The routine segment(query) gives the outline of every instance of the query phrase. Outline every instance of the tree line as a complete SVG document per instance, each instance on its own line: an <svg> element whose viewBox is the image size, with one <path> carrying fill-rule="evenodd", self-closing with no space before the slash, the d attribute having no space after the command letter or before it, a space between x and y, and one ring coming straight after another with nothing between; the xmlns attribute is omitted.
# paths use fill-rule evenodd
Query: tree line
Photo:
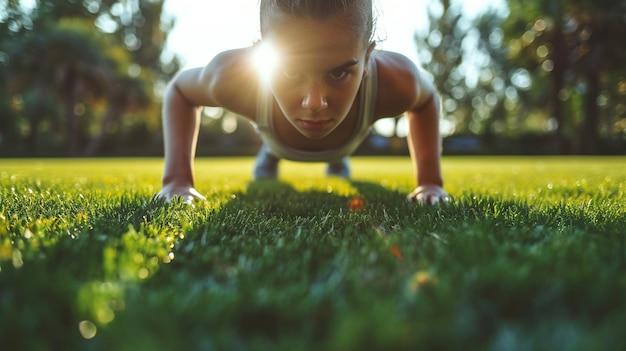
<svg viewBox="0 0 626 351"><path fill-rule="evenodd" d="M622 0L507 0L508 9L491 10L472 18L466 18L459 4L446 0L431 0L428 6L428 28L415 34L420 60L427 71L432 74L442 97L443 131L450 138L463 137L478 141L482 152L497 153L534 151L564 154L626 153L626 42L622 37L626 30L626 2ZM164 0L35 0L32 8L25 8L16 0L7 0L0 9L0 156L87 156L110 155L160 155L162 146L160 115L161 95L166 84L180 68L179 58L164 51L166 39L175 22L163 13ZM199 141L199 152L249 152L259 144L253 130L228 111L205 109Z"/></svg>
<svg viewBox="0 0 626 351"><path fill-rule="evenodd" d="M121 0L36 0L32 9L25 9L17 0L10 0L5 4L4 15L0 22L0 83L3 87L0 98L0 144L5 155L48 155L89 156L96 155L116 144L138 145L148 143L160 131L158 90L179 70L180 64L176 57L164 60L162 56L167 35L174 23L163 19L163 1Z"/></svg>
<svg viewBox="0 0 626 351"><path fill-rule="evenodd" d="M425 68L432 73L441 92L445 117L453 126L453 133L477 135L490 150L505 149L516 141L522 142L521 151L536 148L546 152L564 154L626 153L626 64L626 40L622 37L626 30L626 0L507 0L508 11L491 10L470 21L464 17L459 6L448 0L431 1L429 11L430 29L415 36Z"/></svg>

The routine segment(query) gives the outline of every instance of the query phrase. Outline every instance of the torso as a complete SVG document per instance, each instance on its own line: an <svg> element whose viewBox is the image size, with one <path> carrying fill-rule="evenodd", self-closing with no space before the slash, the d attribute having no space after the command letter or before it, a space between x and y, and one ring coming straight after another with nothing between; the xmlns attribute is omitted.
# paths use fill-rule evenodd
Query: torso
<svg viewBox="0 0 626 351"><path fill-rule="evenodd" d="M268 88L262 88L258 91L257 108L255 115L256 128L260 136L273 153L278 157L297 161L312 162L331 162L338 161L351 154L356 150L367 136L374 117L377 87L377 71L374 61L370 61L369 74L361 81L359 90L351 107L343 121L328 135L320 139L308 139L292 126L278 106L272 93Z"/></svg>
<svg viewBox="0 0 626 351"><path fill-rule="evenodd" d="M415 66L409 59L397 53L382 51L376 51L371 58L376 65L378 73L378 82L374 114L370 124L381 118L398 116L414 106L419 94L415 86L419 75ZM277 138L287 146L296 149L314 151L332 150L346 143L353 135L359 123L359 106L362 94L360 90L345 120L330 134L322 139L312 140L302 137L287 120L277 105L273 103L272 117ZM225 61L227 71L223 78L230 83L227 89L230 93L224 95L232 97L223 102L223 107L248 118L256 123L256 103L251 103L250 99L240 99L240 95L257 96L257 83L250 84L250 79L259 79L243 62L248 62L249 50L243 49L239 51L233 51L234 57L228 57Z"/></svg>

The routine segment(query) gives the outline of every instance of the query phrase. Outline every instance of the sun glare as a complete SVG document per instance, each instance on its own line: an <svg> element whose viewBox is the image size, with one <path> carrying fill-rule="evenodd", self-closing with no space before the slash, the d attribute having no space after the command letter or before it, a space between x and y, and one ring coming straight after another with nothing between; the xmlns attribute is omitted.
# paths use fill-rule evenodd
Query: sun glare
<svg viewBox="0 0 626 351"><path fill-rule="evenodd" d="M273 71L277 64L278 59L278 55L274 49L270 44L266 42L262 42L257 46L256 51L254 55L254 65L261 77L264 82L268 82L271 76Z"/></svg>

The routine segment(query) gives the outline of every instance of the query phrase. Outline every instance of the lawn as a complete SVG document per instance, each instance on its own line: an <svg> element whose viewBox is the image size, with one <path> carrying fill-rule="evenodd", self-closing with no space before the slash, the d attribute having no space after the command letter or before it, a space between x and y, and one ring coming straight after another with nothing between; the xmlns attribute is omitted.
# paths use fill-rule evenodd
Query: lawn
<svg viewBox="0 0 626 351"><path fill-rule="evenodd" d="M626 350L626 161L626 157L581 157L443 158L443 170L452 201L445 206L420 206L404 201L415 182L408 158L353 158L353 181L324 177L322 164L282 163L280 182L251 182L252 158L198 159L196 166L197 189L210 200L189 206L179 202L165 205L152 197L160 189L161 159L43 160L0 160L0 350L512 350ZM364 206L350 206L356 196L364 201Z"/></svg>

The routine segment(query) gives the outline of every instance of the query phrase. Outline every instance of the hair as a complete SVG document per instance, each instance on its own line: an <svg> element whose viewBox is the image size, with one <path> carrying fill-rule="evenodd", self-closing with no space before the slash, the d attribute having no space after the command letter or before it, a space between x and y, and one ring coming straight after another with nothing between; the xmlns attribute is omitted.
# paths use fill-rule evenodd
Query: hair
<svg viewBox="0 0 626 351"><path fill-rule="evenodd" d="M347 24L354 29L354 32L363 35L365 47L369 47L374 41L374 21L372 0L260 0L260 19L261 35L263 36L271 26L272 19L278 13L319 20L325 20L335 15L342 14L347 15L348 20Z"/></svg>

